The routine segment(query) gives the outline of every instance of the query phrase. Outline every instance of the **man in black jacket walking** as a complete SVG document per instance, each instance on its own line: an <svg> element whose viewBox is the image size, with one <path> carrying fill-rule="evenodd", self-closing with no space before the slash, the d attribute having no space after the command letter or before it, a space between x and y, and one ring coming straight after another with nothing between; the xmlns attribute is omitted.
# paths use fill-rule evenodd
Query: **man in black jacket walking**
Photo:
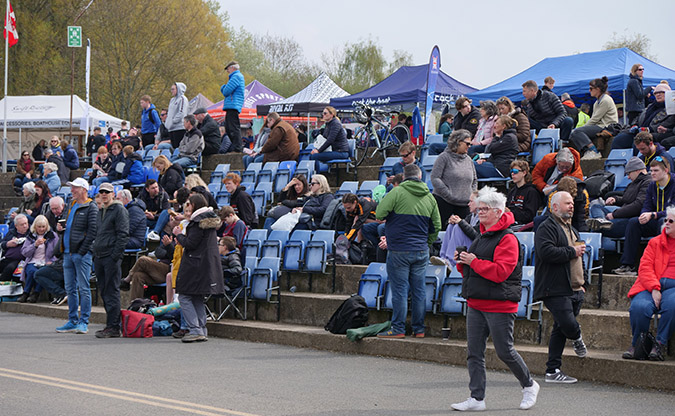
<svg viewBox="0 0 675 416"><path fill-rule="evenodd" d="M94 265L97 278L97 283L106 312L106 328L95 332L96 338L103 338L120 337L121 333L120 314L120 295L119 291L121 276L121 264L127 242L129 238L129 214L120 201L114 199L114 189L110 183L102 183L99 188L99 193L101 198L102 208L98 214L98 233L93 245L93 250L96 257Z"/></svg>
<svg viewBox="0 0 675 416"><path fill-rule="evenodd" d="M571 222L574 211L574 200L568 192L560 191L553 196L551 202L551 215L544 220L535 233L535 277L534 300L542 300L553 316L554 323L549 342L549 352L545 380L549 383L576 383L576 379L566 375L560 370L563 350L567 339L572 339L575 353L582 358L586 356L587 351L581 335L581 329L576 319L584 299L584 274L582 258L586 248L584 242L579 240L579 232L572 227Z"/></svg>

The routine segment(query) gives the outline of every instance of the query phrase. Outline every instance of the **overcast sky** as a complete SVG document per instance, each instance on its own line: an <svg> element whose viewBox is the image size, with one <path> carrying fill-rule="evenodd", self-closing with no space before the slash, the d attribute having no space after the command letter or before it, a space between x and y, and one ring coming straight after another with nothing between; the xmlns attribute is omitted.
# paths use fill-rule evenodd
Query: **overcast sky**
<svg viewBox="0 0 675 416"><path fill-rule="evenodd" d="M321 54L330 52L334 48L372 37L378 41L387 60L391 60L395 49L404 50L412 54L415 65L427 63L432 46L438 45L441 53L441 69L459 81L479 89L492 85L520 72L545 58L600 50L616 31L619 35L640 32L651 40L650 51L661 65L675 70L675 0L610 1L602 0L565 0L561 1L533 0L433 1L425 0L403 1L398 0L378 1L360 0L324 1L286 0L282 2L217 0L228 13L232 27L243 27L251 33L277 35L294 38L300 45L306 58L312 62L321 64Z"/></svg>

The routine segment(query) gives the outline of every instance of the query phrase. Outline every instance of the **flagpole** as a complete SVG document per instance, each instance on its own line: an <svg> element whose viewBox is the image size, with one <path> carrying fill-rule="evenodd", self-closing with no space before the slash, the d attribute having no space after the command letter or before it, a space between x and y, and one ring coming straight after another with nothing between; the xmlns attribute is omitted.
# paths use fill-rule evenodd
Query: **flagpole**
<svg viewBox="0 0 675 416"><path fill-rule="evenodd" d="M9 32L7 29L7 24L9 20L9 0L7 0L6 4L5 27L5 63L4 86L4 113L3 136L2 163L2 169L3 173L7 173L7 103L8 99L7 95L8 87L8 51L9 47L8 42L9 36Z"/></svg>

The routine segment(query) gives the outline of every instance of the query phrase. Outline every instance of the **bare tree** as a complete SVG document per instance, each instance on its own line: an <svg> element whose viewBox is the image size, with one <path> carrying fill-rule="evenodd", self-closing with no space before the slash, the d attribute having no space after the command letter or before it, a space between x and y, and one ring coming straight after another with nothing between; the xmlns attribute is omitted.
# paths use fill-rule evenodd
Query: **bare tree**
<svg viewBox="0 0 675 416"><path fill-rule="evenodd" d="M612 38L603 45L603 50L616 49L626 47L643 56L655 62L658 57L650 52L651 40L645 35L641 33L635 33L629 34L625 29L623 34L618 34L614 31Z"/></svg>

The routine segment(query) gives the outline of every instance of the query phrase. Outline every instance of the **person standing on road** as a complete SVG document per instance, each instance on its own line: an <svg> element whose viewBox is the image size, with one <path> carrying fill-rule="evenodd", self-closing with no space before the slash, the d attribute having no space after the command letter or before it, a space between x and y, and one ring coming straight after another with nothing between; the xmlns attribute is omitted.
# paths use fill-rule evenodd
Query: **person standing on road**
<svg viewBox="0 0 675 416"><path fill-rule="evenodd" d="M567 339L573 340L574 352L581 358L586 356L587 350L582 337L580 326L576 319L584 300L585 291L584 286L585 282L582 258L586 249L584 242L579 240L579 233L571 224L574 208L574 199L568 192L561 191L554 194L551 200L551 214L541 223L535 234L535 275L534 300L542 300L553 316L554 323L549 342L549 349L545 380L548 383L575 383L577 379L566 375L560 370L563 350Z"/></svg>
<svg viewBox="0 0 675 416"><path fill-rule="evenodd" d="M521 296L522 262L522 253L518 240L509 228L515 222L512 212L506 212L506 196L493 190L487 190L480 193L477 199L481 235L475 239L467 251L456 251L457 268L463 276L462 296L467 300L466 326L467 330L467 366L470 378L469 387L472 395L463 402L451 404L452 409L463 411L480 411L486 409L485 398L486 381L485 356L487 339L491 335L497 356L504 362L519 381L522 388L523 397L519 409L527 410L535 405L540 387L538 383L532 379L528 367L513 346L513 333L515 317Z"/></svg>
<svg viewBox="0 0 675 416"><path fill-rule="evenodd" d="M404 338L407 312L408 292L412 292L412 312L411 321L414 338L422 338L426 335L424 323L426 299L425 286L425 272L429 259L429 247L436 239L441 227L440 215L436 201L425 183L421 181L421 170L414 163L404 167L404 181L387 194L377 207L376 216L378 220L386 220L385 233L385 240L388 252L387 257L387 271L391 285L393 310L392 317L392 326L390 330L376 335L381 338Z"/></svg>
<svg viewBox="0 0 675 416"><path fill-rule="evenodd" d="M87 334L91 305L90 279L92 268L92 244L97 234L97 217L98 209L94 201L88 196L89 184L84 178L77 178L73 181L66 184L71 187L72 199L65 227L58 223L57 232L63 232L63 259L64 281L69 309L68 323L55 329L60 333L72 332L80 334ZM78 317L78 306L81 312Z"/></svg>
<svg viewBox="0 0 675 416"><path fill-rule="evenodd" d="M125 247L129 239L129 213L120 200L114 199L114 190L112 185L104 182L99 189L102 206L98 214L98 226L97 236L93 245L93 250L96 257L94 262L97 279L97 283L106 312L106 327L102 330L96 331L95 337L102 338L120 337L120 296L121 264L124 253Z"/></svg>
<svg viewBox="0 0 675 416"><path fill-rule="evenodd" d="M225 68L229 75L228 83L221 85L221 92L224 96L223 109L226 113L225 124L227 135L231 141L231 146L230 151L235 152L241 152L243 148L241 138L241 128L239 116L244 103L245 91L245 82L244 77L240 71L240 67L237 61L230 61Z"/></svg>

